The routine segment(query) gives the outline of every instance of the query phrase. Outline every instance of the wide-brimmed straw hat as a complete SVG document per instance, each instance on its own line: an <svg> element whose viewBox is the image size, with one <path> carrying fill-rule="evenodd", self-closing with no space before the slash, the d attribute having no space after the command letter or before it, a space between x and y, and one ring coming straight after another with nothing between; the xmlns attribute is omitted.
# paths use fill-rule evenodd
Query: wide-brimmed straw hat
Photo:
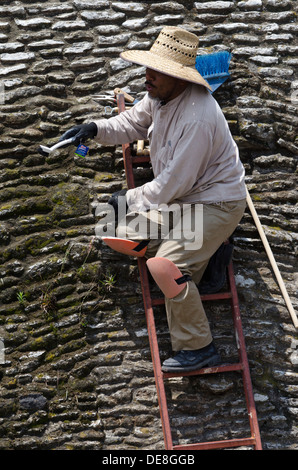
<svg viewBox="0 0 298 470"><path fill-rule="evenodd" d="M150 50L146 51L142 50L130 50L122 52L120 55L126 61L142 65L167 75L204 86L211 90L210 86L199 73L196 69L195 65L199 41L198 37L194 34L187 31L179 27L171 26L167 26L162 29Z"/></svg>

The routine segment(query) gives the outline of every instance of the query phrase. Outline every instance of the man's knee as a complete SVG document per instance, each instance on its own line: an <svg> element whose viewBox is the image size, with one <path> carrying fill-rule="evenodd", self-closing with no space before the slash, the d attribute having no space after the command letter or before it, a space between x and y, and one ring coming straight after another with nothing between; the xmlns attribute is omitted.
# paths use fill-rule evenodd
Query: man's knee
<svg viewBox="0 0 298 470"><path fill-rule="evenodd" d="M147 265L150 272L153 278L163 293L167 298L173 298L177 296L186 286L187 282L191 280L191 277L187 275L183 275L177 266L171 261L165 258L159 257L155 257L147 260Z"/></svg>

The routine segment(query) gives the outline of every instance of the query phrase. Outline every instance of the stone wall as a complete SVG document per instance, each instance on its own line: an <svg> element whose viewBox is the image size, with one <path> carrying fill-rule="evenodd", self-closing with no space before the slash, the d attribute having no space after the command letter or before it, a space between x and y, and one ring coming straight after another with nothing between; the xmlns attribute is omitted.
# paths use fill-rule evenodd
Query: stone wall
<svg viewBox="0 0 298 470"><path fill-rule="evenodd" d="M125 185L121 148L107 147L91 142L88 156L83 159L67 148L43 158L37 151L39 144L53 144L64 130L93 116L106 118L104 107L91 97L119 86L137 93L143 93L144 69L121 61L118 54L125 48L149 48L163 25L181 25L200 36L200 49L209 51L232 50L231 77L214 95L223 108L246 168L246 181L292 301L296 308L297 195L295 174L298 150L297 133L297 0L254 0L121 2L104 0L44 1L10 1L0 0L0 182L0 354L0 449L163 449L163 442L136 262L109 250L94 236L96 206ZM267 449L297 449L298 381L298 338L251 216L248 210L235 234L234 262L244 328L263 445ZM196 429L200 439L219 439L237 436L247 427L239 376L224 376L173 380L169 386L169 405L173 413L174 437L183 441ZM225 360L233 360L236 356L229 306L212 304L206 307L216 343ZM162 308L157 317L162 359L170 353L167 327Z"/></svg>

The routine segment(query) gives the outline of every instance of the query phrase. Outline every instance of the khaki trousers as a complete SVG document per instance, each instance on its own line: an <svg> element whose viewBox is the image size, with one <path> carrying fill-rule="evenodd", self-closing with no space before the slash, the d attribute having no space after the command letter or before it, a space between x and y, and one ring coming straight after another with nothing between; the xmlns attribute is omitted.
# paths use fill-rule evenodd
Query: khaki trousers
<svg viewBox="0 0 298 470"><path fill-rule="evenodd" d="M196 249L189 249L189 238L186 239L182 231L177 239L177 229L174 237L170 235L174 234L173 216L169 228L169 214L155 210L138 214L138 221L143 220L144 227L149 221L154 227L158 227L159 235L157 239L151 239L147 249L146 255L147 259L154 256L168 258L180 269L181 273L190 275L192 280L188 282L183 291L174 298L165 298L165 306L173 351L201 349L211 343L212 337L209 325L196 284L200 281L209 260L222 243L232 234L243 216L246 204L245 200L225 202L214 204L205 204L201 206L203 215L202 246ZM134 240L145 238L143 234L141 235L134 224L129 223L133 220L133 215L128 214L124 226L118 227L118 236L125 237ZM194 227L194 205L186 205L180 217L184 219L191 220ZM156 229L150 230L156 234Z"/></svg>

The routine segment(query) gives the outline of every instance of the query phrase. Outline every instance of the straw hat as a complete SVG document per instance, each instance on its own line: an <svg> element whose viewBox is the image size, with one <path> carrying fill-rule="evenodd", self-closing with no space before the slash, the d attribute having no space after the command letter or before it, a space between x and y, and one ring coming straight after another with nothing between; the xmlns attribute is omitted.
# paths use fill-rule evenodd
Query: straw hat
<svg viewBox="0 0 298 470"><path fill-rule="evenodd" d="M212 89L195 68L195 64L199 40L197 36L181 28L173 26L167 26L162 29L159 35L149 51L135 50L124 51L119 55L126 61L138 64L171 76L177 78L205 86L210 90Z"/></svg>

